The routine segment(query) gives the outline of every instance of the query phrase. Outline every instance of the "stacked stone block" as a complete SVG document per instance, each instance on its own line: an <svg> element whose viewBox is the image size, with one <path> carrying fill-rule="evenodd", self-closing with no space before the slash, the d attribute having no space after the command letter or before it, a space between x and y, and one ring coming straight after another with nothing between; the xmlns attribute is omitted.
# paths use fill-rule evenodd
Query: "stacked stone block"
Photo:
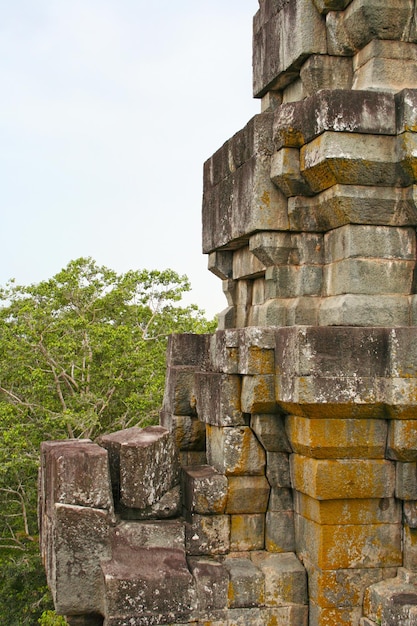
<svg viewBox="0 0 417 626"><path fill-rule="evenodd" d="M209 626L414 626L417 622L417 291L416 287L417 165L417 24L414 0L261 0L254 19L253 80L254 96L261 99L261 112L208 159L204 166L203 245L210 270L221 279L228 306L219 316L219 330L211 336L180 335L169 339L167 379L159 426L145 432L135 428L102 437L99 442L50 442L43 445L40 490L41 544L54 601L72 626L143 626L159 624Z"/></svg>

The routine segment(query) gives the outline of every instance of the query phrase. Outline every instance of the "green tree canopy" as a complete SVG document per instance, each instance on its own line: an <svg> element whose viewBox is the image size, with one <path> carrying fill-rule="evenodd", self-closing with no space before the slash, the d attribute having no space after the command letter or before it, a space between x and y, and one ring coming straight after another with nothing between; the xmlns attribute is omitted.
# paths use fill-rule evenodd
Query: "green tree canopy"
<svg viewBox="0 0 417 626"><path fill-rule="evenodd" d="M0 553L4 559L20 560L29 554L28 546L36 542L36 480L40 442L44 440L78 437L94 438L99 434L135 425L146 425L157 421L163 394L167 337L174 332L213 332L216 323L207 321L196 306L180 307L181 298L190 288L188 278L171 271L132 271L122 274L98 265L90 258L79 258L49 280L29 286L20 286L11 281L0 292L0 489L4 497L0 513L1 534ZM37 623L23 620L15 624ZM0 593L0 619L2 614Z"/></svg>

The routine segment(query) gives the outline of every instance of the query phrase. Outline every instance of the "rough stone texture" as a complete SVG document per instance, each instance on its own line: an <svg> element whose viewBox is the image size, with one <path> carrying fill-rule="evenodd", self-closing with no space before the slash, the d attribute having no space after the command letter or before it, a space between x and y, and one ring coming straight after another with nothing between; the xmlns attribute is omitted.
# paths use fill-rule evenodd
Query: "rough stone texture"
<svg viewBox="0 0 417 626"><path fill-rule="evenodd" d="M252 430L247 426L232 428L221 428L214 426L208 426L208 447L207 452L209 463L221 473L228 476L249 475L263 475L266 461L266 457L265 452L255 436Z"/></svg>
<svg viewBox="0 0 417 626"><path fill-rule="evenodd" d="M226 510L226 514L242 514L265 513L267 509L270 491L270 486L265 476L229 476L228 481L227 503Z"/></svg>
<svg viewBox="0 0 417 626"><path fill-rule="evenodd" d="M189 512L203 515L224 513L228 499L228 482L225 476L218 473L212 466L204 465L205 466L188 467L184 467L182 471L182 489L184 506Z"/></svg>
<svg viewBox="0 0 417 626"><path fill-rule="evenodd" d="M188 557L188 564L191 572L195 580L198 600L198 611L202 613L224 609L227 605L229 578L227 570L221 563L211 558L203 557Z"/></svg>
<svg viewBox="0 0 417 626"><path fill-rule="evenodd" d="M239 376L229 374L213 373L204 372L196 375L197 399L197 407L199 419L208 424L219 426L238 426L244 424L244 421L241 410L241 380Z"/></svg>
<svg viewBox="0 0 417 626"><path fill-rule="evenodd" d="M226 515L205 515L193 514L189 517L190 521L186 523L186 550L189 555L216 555L228 553L230 546L230 517Z"/></svg>
<svg viewBox="0 0 417 626"><path fill-rule="evenodd" d="M229 573L228 594L228 606L231 608L245 608L261 606L264 604L264 578L260 570L247 558L227 558L223 564Z"/></svg>
<svg viewBox="0 0 417 626"><path fill-rule="evenodd" d="M305 604L307 601L307 584L306 571L294 553L270 554L263 552L255 552L251 557L253 562L261 571L265 578L265 605L272 607L286 606L292 604Z"/></svg>
<svg viewBox="0 0 417 626"><path fill-rule="evenodd" d="M265 515L261 514L238 514L236 515L231 515L230 540L230 547L232 551L240 552L246 551L263 550L265 542Z"/></svg>

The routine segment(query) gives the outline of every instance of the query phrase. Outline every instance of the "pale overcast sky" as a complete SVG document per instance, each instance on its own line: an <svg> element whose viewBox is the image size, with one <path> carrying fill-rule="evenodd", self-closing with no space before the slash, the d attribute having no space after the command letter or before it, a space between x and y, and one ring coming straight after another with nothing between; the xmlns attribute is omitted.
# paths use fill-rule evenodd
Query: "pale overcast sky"
<svg viewBox="0 0 417 626"><path fill-rule="evenodd" d="M189 276L194 290L190 299L212 316L227 306L219 280L207 270L207 257L201 254L201 207L203 162L260 110L260 102L252 99L251 50L252 18L258 8L257 0L42 0L3 0L0 9L0 82L3 88L0 103L0 184L3 235L0 250L0 285L13 277L21 284L48 279L74 258L85 255L120 272L130 269L174 269Z"/></svg>

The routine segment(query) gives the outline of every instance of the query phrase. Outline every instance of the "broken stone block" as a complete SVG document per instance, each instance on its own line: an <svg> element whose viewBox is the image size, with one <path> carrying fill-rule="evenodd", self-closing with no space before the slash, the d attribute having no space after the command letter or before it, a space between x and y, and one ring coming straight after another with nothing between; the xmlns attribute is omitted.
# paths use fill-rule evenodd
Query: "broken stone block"
<svg viewBox="0 0 417 626"><path fill-rule="evenodd" d="M251 416L251 421L250 426L265 449L269 452L293 452L286 433L284 419L282 416L275 414L257 414Z"/></svg>
<svg viewBox="0 0 417 626"><path fill-rule="evenodd" d="M401 539L402 528L400 524L357 524L353 525L341 524L323 526L295 514L295 533L298 538L297 552L303 561L307 559L317 567L324 570L348 569L364 569L396 567L402 565Z"/></svg>
<svg viewBox="0 0 417 626"><path fill-rule="evenodd" d="M225 512L226 503L228 496L228 482L225 476L219 473L212 467L208 465L193 467L184 467L182 471L182 484L183 500L185 508L192 513L197 513L202 515L221 514Z"/></svg>
<svg viewBox="0 0 417 626"><path fill-rule="evenodd" d="M294 553L270 554L266 552L256 552L251 557L254 564L260 569L264 576L265 582L265 605L271 607L282 607L293 604L297 604L302 605L307 604L307 582L306 571L303 566Z"/></svg>
<svg viewBox="0 0 417 626"><path fill-rule="evenodd" d="M408 463L396 462L396 482L395 493L396 497L402 500L417 500L417 462L410 462Z"/></svg>
<svg viewBox="0 0 417 626"><path fill-rule="evenodd" d="M264 579L261 572L252 562L249 558L226 558L224 565L229 574L228 595L228 606L231 608L241 608L258 607L264 605Z"/></svg>
<svg viewBox="0 0 417 626"><path fill-rule="evenodd" d="M407 580L403 573L407 571L400 568L397 576L377 583L371 586L366 590L364 600L364 614L375 622L379 622L390 626L396 624L403 624L406 626L412 626L417 615L413 610L417 604L416 582Z"/></svg>
<svg viewBox="0 0 417 626"><path fill-rule="evenodd" d="M227 501L226 514L242 514L265 513L267 509L270 490L270 486L265 476L231 476L227 479L228 484Z"/></svg>
<svg viewBox="0 0 417 626"><path fill-rule="evenodd" d="M324 500L332 500L340 498L389 498L394 495L395 473L394 464L389 461L377 459L373 460L367 459L315 459L293 454L290 460L293 488L313 498Z"/></svg>
<svg viewBox="0 0 417 626"><path fill-rule="evenodd" d="M243 376L242 381L241 404L243 413L250 413L254 414L259 413L272 413L276 410L275 391L275 377L271 374L263 375ZM271 351L271 361L274 352Z"/></svg>
<svg viewBox="0 0 417 626"><path fill-rule="evenodd" d="M218 555L228 553L230 546L230 517L227 515L205 515L193 514L188 517L189 520L186 524L186 546L187 554L192 555Z"/></svg>
<svg viewBox="0 0 417 626"><path fill-rule="evenodd" d="M197 600L196 585L186 563L184 551L164 548L134 549L121 541L114 547L112 560L101 563L106 593L105 622L111 624L132 623L138 626L185 621L195 609Z"/></svg>
<svg viewBox="0 0 417 626"><path fill-rule="evenodd" d="M294 516L292 511L280 511L278 512L268 511L265 520L265 549L269 552L274 552L278 553L295 551L296 547L294 529Z"/></svg>
<svg viewBox="0 0 417 626"><path fill-rule="evenodd" d="M227 608L227 603L229 579L227 570L224 565L212 558L206 557L188 557L188 564L195 581L198 600L198 610L200 615L212 611L221 610Z"/></svg>
<svg viewBox="0 0 417 626"><path fill-rule="evenodd" d="M226 251L214 251L208 255L208 269L215 275L223 280L231 279L233 276L233 252L228 250Z"/></svg>
<svg viewBox="0 0 417 626"><path fill-rule="evenodd" d="M55 504L52 526L52 533L50 539L53 558L47 572L48 584L51 590L57 614L64 614L103 613L103 604L104 592L100 566L100 560L111 558L111 520L107 511L100 509L63 504Z"/></svg>
<svg viewBox="0 0 417 626"><path fill-rule="evenodd" d="M326 53L326 41L325 24L313 3L308 0L293 0L295 1L276 4L277 10L268 16L261 11L256 14L254 20L253 43L253 93L255 97L261 97L268 91L272 89L280 89L290 83L296 75L305 58L314 53L322 54Z"/></svg>
<svg viewBox="0 0 417 626"><path fill-rule="evenodd" d="M144 429L133 428L102 436L99 440L100 444L108 450L109 454L114 491L118 492L118 482L120 485L120 501L123 506L135 509L145 509L154 505L169 491L179 483L179 464L173 436L165 429L159 426L150 426Z"/></svg>
<svg viewBox="0 0 417 626"><path fill-rule="evenodd" d="M232 551L241 552L257 550L261 550L264 548L265 524L265 514L240 514L230 516L230 548Z"/></svg>
<svg viewBox="0 0 417 626"><path fill-rule="evenodd" d="M286 421L287 432L294 452L306 456L317 458L384 458L388 428L387 420L371 419L367 420L355 419L311 419L295 416L287 416Z"/></svg>
<svg viewBox="0 0 417 626"><path fill-rule="evenodd" d="M208 425L207 430L207 455L209 464L216 468L220 473L228 476L239 475L264 475L266 461L265 452L250 427L246 426L222 428Z"/></svg>

